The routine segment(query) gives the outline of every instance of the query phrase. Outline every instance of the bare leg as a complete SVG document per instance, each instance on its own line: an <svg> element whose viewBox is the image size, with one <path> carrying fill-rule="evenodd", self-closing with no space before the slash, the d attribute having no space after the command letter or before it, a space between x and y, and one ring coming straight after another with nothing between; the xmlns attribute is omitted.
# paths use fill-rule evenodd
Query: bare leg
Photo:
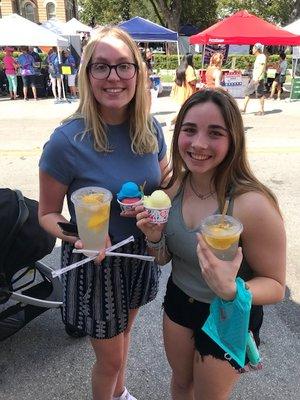
<svg viewBox="0 0 300 400"><path fill-rule="evenodd" d="M278 84L277 95L277 99L280 100L280 98L282 90L282 85L280 84Z"/></svg>
<svg viewBox="0 0 300 400"><path fill-rule="evenodd" d="M275 92L277 86L277 82L275 81L273 81L271 91L270 98L274 98Z"/></svg>
<svg viewBox="0 0 300 400"><path fill-rule="evenodd" d="M61 93L62 95L62 83L61 78L56 78L57 83L58 97L60 99L62 98Z"/></svg>
<svg viewBox="0 0 300 400"><path fill-rule="evenodd" d="M232 390L239 378L239 374L237 372L228 362L214 358L211 356L205 356L202 360L200 355L196 351L194 363L194 376L195 396L195 400L228 400Z"/></svg>
<svg viewBox="0 0 300 400"><path fill-rule="evenodd" d="M23 91L24 99L28 98L27 97L28 90L27 86L23 86Z"/></svg>
<svg viewBox="0 0 300 400"><path fill-rule="evenodd" d="M263 96L259 98L260 102L261 115L264 115L264 103L265 97Z"/></svg>
<svg viewBox="0 0 300 400"><path fill-rule="evenodd" d="M170 320L166 314L164 314L163 328L164 330L164 342L166 354L170 365L172 369L171 390L172 400L194 400L193 391L193 361L195 352L193 334L192 330L181 326Z"/></svg>
<svg viewBox="0 0 300 400"><path fill-rule="evenodd" d="M111 400L113 396L118 397L123 393L124 389L125 375L130 339L130 334L138 309L129 311L129 321L126 330L119 335L110 339L105 339L101 340L97 339L90 339L96 355L96 362L93 368L92 376L93 398L95 400Z"/></svg>
<svg viewBox="0 0 300 400"><path fill-rule="evenodd" d="M32 90L35 101L37 98L37 94L36 87L34 86L32 86Z"/></svg>
<svg viewBox="0 0 300 400"><path fill-rule="evenodd" d="M129 347L131 334L131 330L135 319L138 313L138 309L133 309L135 310L130 310L129 315L129 319L128 326L124 332L123 357L123 363L118 375L117 381L114 392L114 397L118 397L121 396L125 388L125 375L127 363Z"/></svg>
<svg viewBox="0 0 300 400"><path fill-rule="evenodd" d="M52 91L54 98L57 99L56 83L56 79L52 77L51 76L51 81Z"/></svg>
<svg viewBox="0 0 300 400"><path fill-rule="evenodd" d="M93 367L92 374L92 378L93 400L111 400L117 380L123 361L123 347L124 343L123 332L121 334L110 339L91 339L91 343L95 352L96 357L96 361Z"/></svg>
<svg viewBox="0 0 300 400"><path fill-rule="evenodd" d="M247 106L249 102L250 98L249 96L245 96L244 105L241 111L245 113L247 108Z"/></svg>

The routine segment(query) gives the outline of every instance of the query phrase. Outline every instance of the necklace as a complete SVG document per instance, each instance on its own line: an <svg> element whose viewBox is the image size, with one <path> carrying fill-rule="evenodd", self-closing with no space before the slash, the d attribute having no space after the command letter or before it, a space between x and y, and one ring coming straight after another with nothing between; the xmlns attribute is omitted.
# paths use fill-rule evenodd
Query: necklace
<svg viewBox="0 0 300 400"><path fill-rule="evenodd" d="M194 194L201 200L205 200L211 197L215 194L215 191L211 191L205 194L198 193L194 187L192 182L191 175L189 177L190 186Z"/></svg>

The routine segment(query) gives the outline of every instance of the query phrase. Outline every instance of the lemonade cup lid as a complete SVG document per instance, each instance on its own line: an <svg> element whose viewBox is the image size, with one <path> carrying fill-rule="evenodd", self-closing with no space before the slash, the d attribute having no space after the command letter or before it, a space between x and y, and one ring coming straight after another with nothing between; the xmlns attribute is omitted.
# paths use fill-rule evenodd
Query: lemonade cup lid
<svg viewBox="0 0 300 400"><path fill-rule="evenodd" d="M79 201L86 195L95 194L99 193L104 195L101 202L106 203L111 201L112 199L112 193L108 190L104 188L100 187L92 186L88 186L90 187L84 187L79 189L75 191L71 194L71 201L75 204Z"/></svg>
<svg viewBox="0 0 300 400"><path fill-rule="evenodd" d="M225 214L224 219L225 224L229 224L228 229L224 229L222 233L222 237L230 236L241 233L243 229L243 226L241 222L237 219L231 216ZM211 226L220 224L222 221L222 214L214 214L207 217L202 221L200 225L200 232L208 236L215 236L215 234L210 230ZM228 231L228 234L226 234L226 231Z"/></svg>

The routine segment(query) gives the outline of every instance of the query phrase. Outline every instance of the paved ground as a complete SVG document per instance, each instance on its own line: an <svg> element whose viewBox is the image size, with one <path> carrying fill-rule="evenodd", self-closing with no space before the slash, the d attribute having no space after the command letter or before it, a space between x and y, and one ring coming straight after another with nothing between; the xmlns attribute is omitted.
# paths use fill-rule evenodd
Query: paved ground
<svg viewBox="0 0 300 400"><path fill-rule="evenodd" d="M288 266L286 299L280 305L265 307L265 321L262 331L262 344L261 351L265 366L263 371L243 376L232 395L232 399L261 400L267 399L284 400L298 400L300 391L300 276L298 267L300 256L298 236L300 223L299 209L300 205L300 130L299 103L267 101L265 117L256 117L253 113L259 105L252 99L249 111L244 117L249 155L252 167L261 180L271 187L277 195L281 204L288 237ZM37 318L15 335L0 344L0 398L8 400L90 400L90 367L93 361L93 354L86 339L72 339L65 334L58 310L51 310ZM38 198L38 160L44 143L55 126L76 108L76 103L55 105L52 100L43 100L36 102L11 101L0 99L0 177L1 187L19 188L28 196ZM168 400L169 368L163 351L161 329L161 305L165 286L170 270L166 266L162 273L160 292L156 300L141 311L134 329L128 371L128 388L140 400ZM166 139L169 144L172 135L165 124L172 118L174 107L168 97L160 97L153 102L153 112L164 126ZM59 244L46 260L54 269L59 265Z"/></svg>

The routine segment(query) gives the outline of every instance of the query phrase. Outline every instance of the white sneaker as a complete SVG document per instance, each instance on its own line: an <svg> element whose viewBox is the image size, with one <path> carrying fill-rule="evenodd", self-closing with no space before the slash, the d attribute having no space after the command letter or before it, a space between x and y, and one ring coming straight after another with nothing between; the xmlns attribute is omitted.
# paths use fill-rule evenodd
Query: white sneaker
<svg viewBox="0 0 300 400"><path fill-rule="evenodd" d="M126 388L125 389L121 396L117 397L113 397L113 400L138 400L135 397L130 394Z"/></svg>

